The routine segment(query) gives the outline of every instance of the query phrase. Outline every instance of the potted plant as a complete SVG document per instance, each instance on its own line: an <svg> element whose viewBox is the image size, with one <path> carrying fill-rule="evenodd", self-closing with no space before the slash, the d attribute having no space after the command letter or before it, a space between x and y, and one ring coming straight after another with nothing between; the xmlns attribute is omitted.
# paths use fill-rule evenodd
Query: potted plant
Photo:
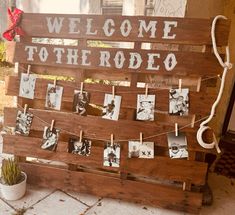
<svg viewBox="0 0 235 215"><path fill-rule="evenodd" d="M8 160L4 160L2 166L2 171L1 175L0 186L3 198L5 198L7 200L17 200L24 196L24 195L26 191L26 185L27 175L23 172L20 169L19 165L17 161L13 159L6 159Z"/></svg>

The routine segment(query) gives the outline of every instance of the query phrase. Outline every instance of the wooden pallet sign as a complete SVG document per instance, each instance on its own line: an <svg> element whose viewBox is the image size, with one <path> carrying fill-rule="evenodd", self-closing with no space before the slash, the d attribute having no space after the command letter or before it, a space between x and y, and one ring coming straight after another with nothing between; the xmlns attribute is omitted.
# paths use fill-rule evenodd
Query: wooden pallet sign
<svg viewBox="0 0 235 215"><path fill-rule="evenodd" d="M6 95L18 96L18 108L5 108L4 126L19 127L19 111L31 114L32 122L27 134L4 135L3 152L13 154L21 159L21 166L28 175L29 183L67 190L89 193L103 197L110 197L160 207L194 213L198 213L203 202L199 187L205 184L207 169L207 164L203 162L207 151L197 144L196 135L199 121L208 116L211 107L216 97L216 78L221 68L213 54L207 50L211 47L210 33L212 19L202 19L172 18L134 16L69 15L64 14L36 14L24 13L20 26L26 34L17 42L8 43L7 59L13 63L19 62L18 75L6 77ZM187 141L187 158L171 158L171 146L169 146L169 134L176 135L176 131L184 134ZM187 111L171 114L170 93L179 88L187 91ZM152 96L156 99L150 120L139 120L138 115L140 110L137 106L140 94L147 96ZM153 142L151 159L145 159L146 153L133 159L134 153L130 151L130 141L138 141L142 144ZM216 32L218 46L227 46L230 21L218 21ZM112 103L105 105L104 100L108 93L114 99L120 97L120 109L117 115L105 118L104 110ZM88 93L89 101L82 115L76 104L74 93L79 90ZM89 149L85 155L71 152L71 139L82 142L83 138L87 139L86 145ZM47 137L45 131L45 126L56 135L57 143L53 150L46 150ZM57 87L61 92L57 97L61 96L60 102L52 108L48 102L53 97L47 86ZM36 75L32 81L35 85L26 97L22 85L23 77L30 79L28 75ZM36 163L32 158L49 160L49 164ZM151 50L144 49L145 43L151 43ZM114 150L112 156L107 151L109 147ZM23 109L26 103L29 109ZM58 80L50 80L56 76ZM120 153L117 157L117 147ZM141 83L146 85L140 87ZM179 129L175 130L177 124Z"/></svg>

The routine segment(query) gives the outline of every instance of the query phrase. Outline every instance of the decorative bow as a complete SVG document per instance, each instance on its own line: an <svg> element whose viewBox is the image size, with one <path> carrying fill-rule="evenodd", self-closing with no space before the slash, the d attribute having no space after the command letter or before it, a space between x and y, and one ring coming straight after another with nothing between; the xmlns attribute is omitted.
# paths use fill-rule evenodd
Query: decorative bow
<svg viewBox="0 0 235 215"><path fill-rule="evenodd" d="M20 25L22 17L23 11L19 9L15 8L13 12L12 13L10 9L8 9L8 14L10 19L12 23L10 27L3 33L3 37L9 41L12 41L15 37L17 35L21 35L21 36L25 34L23 30L21 29Z"/></svg>

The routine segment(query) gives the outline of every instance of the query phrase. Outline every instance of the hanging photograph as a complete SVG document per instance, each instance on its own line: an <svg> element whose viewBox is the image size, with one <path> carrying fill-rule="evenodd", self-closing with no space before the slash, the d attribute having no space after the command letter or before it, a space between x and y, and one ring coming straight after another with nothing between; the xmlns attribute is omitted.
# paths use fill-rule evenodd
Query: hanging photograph
<svg viewBox="0 0 235 215"><path fill-rule="evenodd" d="M175 133L170 133L167 135L168 139L169 155L172 158L186 158L188 157L187 144L187 139L184 133L179 132L177 137L176 135L175 137Z"/></svg>
<svg viewBox="0 0 235 215"><path fill-rule="evenodd" d="M60 110L61 108L62 95L63 91L63 87L59 86L54 86L54 84L48 84L47 92L46 96L46 100L45 107L48 108L56 110Z"/></svg>
<svg viewBox="0 0 235 215"><path fill-rule="evenodd" d="M74 154L85 156L89 156L91 152L91 140L85 139L83 138L81 142L80 143L79 139L71 138L69 139L68 148L68 152Z"/></svg>
<svg viewBox="0 0 235 215"><path fill-rule="evenodd" d="M105 97L103 109L102 118L113 120L118 120L120 110L121 100L121 96L119 96L115 95L114 98L112 94L105 94Z"/></svg>
<svg viewBox="0 0 235 215"><path fill-rule="evenodd" d="M20 109L17 113L16 122L15 132L18 134L22 135L27 136L29 135L30 129L32 122L33 118L33 114L29 113L24 113L24 111L20 111Z"/></svg>
<svg viewBox="0 0 235 215"><path fill-rule="evenodd" d="M136 118L137 120L150 121L154 121L154 117L155 101L155 95L146 95L142 94L137 96L137 111Z"/></svg>
<svg viewBox="0 0 235 215"><path fill-rule="evenodd" d="M43 140L43 142L41 146L41 149L52 151L56 151L59 135L59 130L54 128L51 130L50 131L50 127L46 127L48 126L44 127Z"/></svg>
<svg viewBox="0 0 235 215"><path fill-rule="evenodd" d="M105 144L104 151L104 160L103 164L104 166L115 167L119 167L120 165L120 145L118 143L114 143L112 146L110 142L108 142Z"/></svg>
<svg viewBox="0 0 235 215"><path fill-rule="evenodd" d="M188 93L189 95L189 89L171 89L169 93L169 113L173 115L178 115L183 116L188 115L189 105L189 98Z"/></svg>
<svg viewBox="0 0 235 215"><path fill-rule="evenodd" d="M36 76L32 74L22 73L21 76L19 92L19 96L25 98L30 99L34 99L34 95L36 79Z"/></svg>
<svg viewBox="0 0 235 215"><path fill-rule="evenodd" d="M141 143L140 141L129 141L128 144L128 152L129 150L128 157L131 158L138 158L153 159L154 157L154 142L145 142Z"/></svg>
<svg viewBox="0 0 235 215"><path fill-rule="evenodd" d="M73 112L83 116L87 115L87 107L89 103L89 96L88 92L83 91L82 94L80 90L76 90L74 91L73 108Z"/></svg>

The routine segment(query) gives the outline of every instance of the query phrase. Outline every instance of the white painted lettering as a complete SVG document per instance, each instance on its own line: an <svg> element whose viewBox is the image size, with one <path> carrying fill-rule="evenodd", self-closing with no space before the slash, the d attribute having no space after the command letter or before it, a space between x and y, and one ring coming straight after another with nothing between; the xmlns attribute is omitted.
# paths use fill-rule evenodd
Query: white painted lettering
<svg viewBox="0 0 235 215"><path fill-rule="evenodd" d="M121 69L123 66L125 61L125 57L123 51L118 51L116 54L114 59L115 65L116 68Z"/></svg>
<svg viewBox="0 0 235 215"><path fill-rule="evenodd" d="M90 56L91 52L90 50L82 50L82 65L85 66L90 66L91 64L91 62L87 62L88 54L89 54Z"/></svg>
<svg viewBox="0 0 235 215"><path fill-rule="evenodd" d="M138 37L144 37L143 34L143 30L147 33L148 31L152 31L151 32L150 38L156 38L156 27L157 21L149 21L149 23L147 27L146 25L146 21L144 20L139 20L139 32Z"/></svg>
<svg viewBox="0 0 235 215"><path fill-rule="evenodd" d="M67 64L71 64L78 65L78 49L67 49L67 54L68 52L67 57Z"/></svg>
<svg viewBox="0 0 235 215"><path fill-rule="evenodd" d="M87 20L87 24L86 28L87 28L86 34L89 35L97 35L97 30L96 30L92 32L92 25L93 19L92 18L88 18Z"/></svg>
<svg viewBox="0 0 235 215"><path fill-rule="evenodd" d="M165 69L168 71L172 71L175 67L177 65L177 61L175 55L176 54L170 53L169 53L164 61Z"/></svg>
<svg viewBox="0 0 235 215"><path fill-rule="evenodd" d="M63 23L64 18L62 17L55 17L53 21L52 22L52 17L46 17L47 23L47 25L49 33L55 33L59 34L61 30Z"/></svg>
<svg viewBox="0 0 235 215"><path fill-rule="evenodd" d="M56 63L61 64L62 63L61 59L62 61L62 53L66 52L65 51L64 48L54 48L53 52L56 54L56 59L57 57L56 62Z"/></svg>
<svg viewBox="0 0 235 215"><path fill-rule="evenodd" d="M25 51L28 51L28 54L27 61L34 61L33 55L34 57L34 52L37 52L37 47L35 46L25 46Z"/></svg>
<svg viewBox="0 0 235 215"><path fill-rule="evenodd" d="M129 67L127 68L133 69L137 69L141 66L142 62L142 59L140 54L136 52L130 52L130 54Z"/></svg>
<svg viewBox="0 0 235 215"><path fill-rule="evenodd" d="M111 64L109 62L110 56L110 52L106 51L100 51L100 62L99 66L107 67L111 67Z"/></svg>
<svg viewBox="0 0 235 215"><path fill-rule="evenodd" d="M115 31L115 29L110 27L114 27L115 25L114 20L112 19L106 19L104 24L103 29L105 36L109 37L112 36Z"/></svg>
<svg viewBox="0 0 235 215"><path fill-rule="evenodd" d="M164 34L162 38L165 39L175 39L176 35L177 34L169 35L169 34L171 31L172 27L177 27L177 22L175 21L164 21L165 26L163 32L164 30Z"/></svg>
<svg viewBox="0 0 235 215"><path fill-rule="evenodd" d="M123 21L120 28L121 32L121 34L125 37L126 37L130 34L132 27L130 21L127 19Z"/></svg>
<svg viewBox="0 0 235 215"><path fill-rule="evenodd" d="M39 57L42 62L46 62L47 59L49 55L47 49L44 47L43 46L40 50L39 55Z"/></svg>
<svg viewBox="0 0 235 215"><path fill-rule="evenodd" d="M78 25L79 22L80 24L80 18L69 18L69 33L72 34L79 34L80 32L80 31L77 25Z"/></svg>
<svg viewBox="0 0 235 215"><path fill-rule="evenodd" d="M155 67L154 66L155 60L154 62L154 57L160 58L160 54L156 53L148 53L148 63L147 70L159 70L160 66L159 65Z"/></svg>

